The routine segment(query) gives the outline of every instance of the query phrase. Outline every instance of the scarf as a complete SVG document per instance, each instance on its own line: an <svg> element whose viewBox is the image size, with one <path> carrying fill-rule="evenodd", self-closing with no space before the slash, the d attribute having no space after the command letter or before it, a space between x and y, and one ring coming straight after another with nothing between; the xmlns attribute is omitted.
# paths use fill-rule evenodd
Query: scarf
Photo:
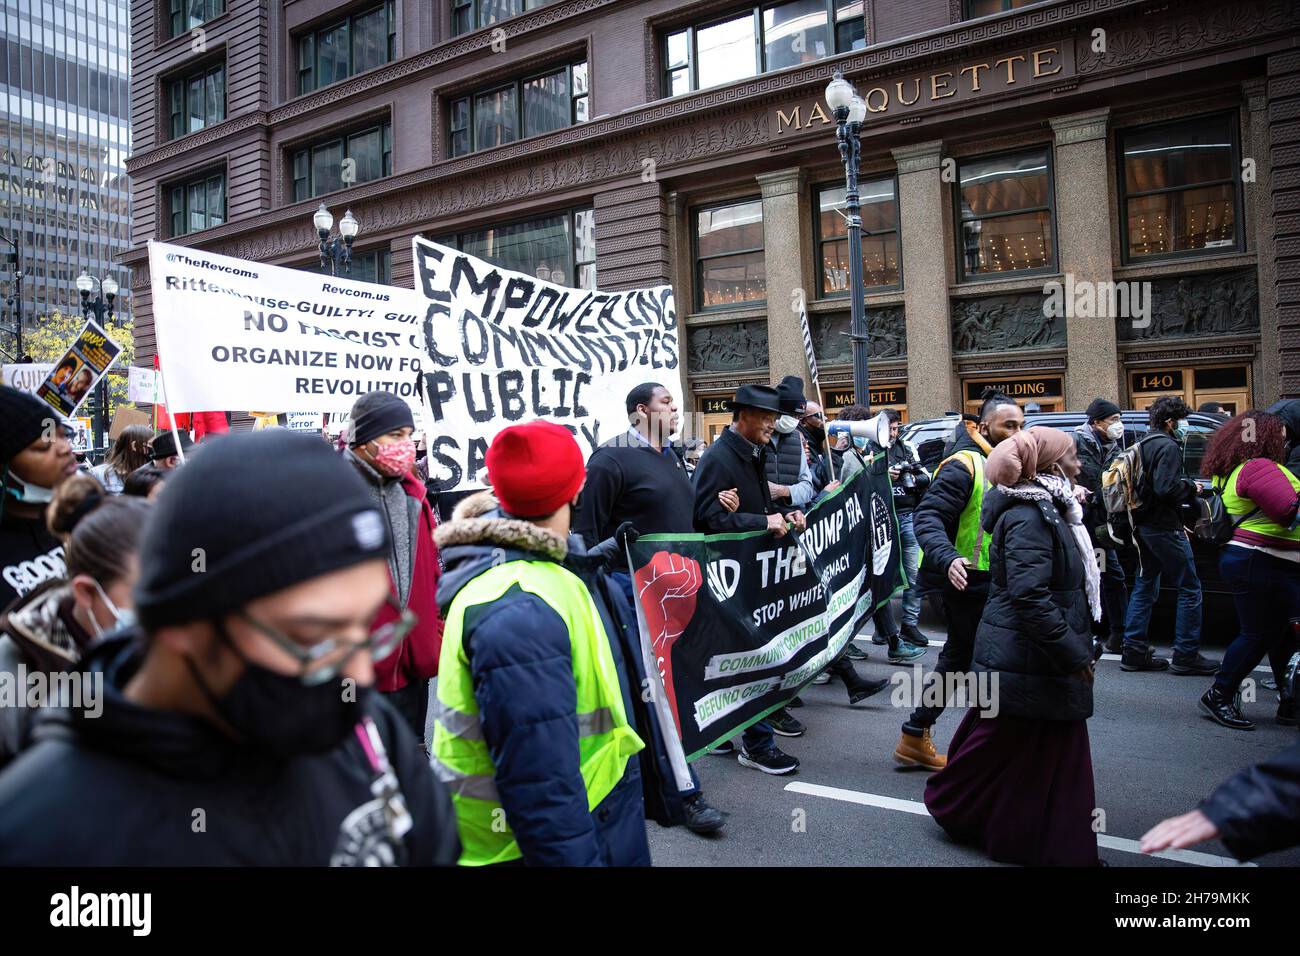
<svg viewBox="0 0 1300 956"><path fill-rule="evenodd" d="M1073 492L1071 482L1062 476L1051 474L1036 474L1033 478L1021 481L1011 486L999 486L1001 491L1009 497L1020 500L1051 501L1066 520L1084 567L1085 577L1085 591L1093 620L1101 621L1101 598L1100 573L1094 548L1082 521L1083 517L1082 507Z"/></svg>

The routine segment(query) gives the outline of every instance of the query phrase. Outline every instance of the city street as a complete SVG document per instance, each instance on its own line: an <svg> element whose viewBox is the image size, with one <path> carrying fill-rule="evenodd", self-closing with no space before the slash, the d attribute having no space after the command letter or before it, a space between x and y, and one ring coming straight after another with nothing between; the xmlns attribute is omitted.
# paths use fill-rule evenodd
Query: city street
<svg viewBox="0 0 1300 956"><path fill-rule="evenodd" d="M792 711L808 728L803 738L778 738L778 745L802 761L797 773L779 778L739 766L734 756L705 756L695 763L708 800L731 814L722 837L710 838L649 824L653 861L660 866L994 866L979 851L952 843L921 803L928 772L898 768L891 755L907 710L891 706L892 687L851 708L842 685L835 682L803 691L805 706ZM1138 840L1158 820L1188 811L1222 779L1296 741L1297 730L1274 722L1275 695L1261 688L1257 702L1242 707L1258 728L1245 733L1219 727L1198 711L1196 704L1209 679L1160 673L1124 673L1116 656L1108 655L1098 664L1095 713L1089 724L1098 806L1105 813L1100 854L1110 866L1237 866L1221 843L1212 842L1156 860L1138 853ZM885 649L866 640L871 660L856 664L865 676L882 677L908 668L885 664ZM937 725L936 746L944 753L961 715L949 709ZM1300 848L1260 858L1259 866L1300 865ZM933 642L923 660L927 671L933 667L939 649ZM933 641L943 641L943 630L926 626L921 627Z"/></svg>

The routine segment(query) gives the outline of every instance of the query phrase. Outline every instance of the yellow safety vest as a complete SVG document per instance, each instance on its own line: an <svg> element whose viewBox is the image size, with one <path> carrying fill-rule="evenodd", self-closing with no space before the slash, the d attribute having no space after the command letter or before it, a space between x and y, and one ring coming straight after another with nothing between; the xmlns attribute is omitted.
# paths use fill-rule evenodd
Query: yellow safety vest
<svg viewBox="0 0 1300 956"><path fill-rule="evenodd" d="M589 809L594 809L622 779L628 759L645 746L628 721L611 646L594 600L583 581L556 562L515 560L490 568L463 587L448 608L439 662L432 766L451 791L462 847L459 865L472 866L500 863L523 856L503 810L495 784L495 768L482 732L480 713L474 694L471 666L463 645L465 612L496 600L513 587L539 596L562 618L570 634L579 736L580 769L587 791Z"/></svg>
<svg viewBox="0 0 1300 956"><path fill-rule="evenodd" d="M1246 463L1242 462L1228 477L1226 481L1219 478L1214 478L1214 483L1221 491L1225 510L1231 515L1242 515L1256 510L1257 506L1249 499L1237 493L1237 484L1240 474ZM1300 528L1287 528L1276 523L1260 512L1239 524L1237 528L1282 541L1292 542L1300 541ZM1300 495L1300 481L1287 468L1274 464L1288 480L1295 491Z"/></svg>
<svg viewBox="0 0 1300 956"><path fill-rule="evenodd" d="M954 545L959 555L971 561L977 570L989 571L989 536L985 534L981 521L982 504L989 485L984 472L985 456L973 450L966 449L955 453L940 463L935 470L935 475L949 461L961 458L973 479L972 491L959 518L958 534Z"/></svg>

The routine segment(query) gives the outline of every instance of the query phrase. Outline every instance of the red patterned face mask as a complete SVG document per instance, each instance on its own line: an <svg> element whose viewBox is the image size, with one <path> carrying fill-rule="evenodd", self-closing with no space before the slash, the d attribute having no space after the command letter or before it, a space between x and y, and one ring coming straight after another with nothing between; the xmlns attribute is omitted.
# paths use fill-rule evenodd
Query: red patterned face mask
<svg viewBox="0 0 1300 956"><path fill-rule="evenodd" d="M404 476L412 470L416 457L416 447L413 439L404 439L399 441L378 445L373 455L375 467L384 475L396 478Z"/></svg>

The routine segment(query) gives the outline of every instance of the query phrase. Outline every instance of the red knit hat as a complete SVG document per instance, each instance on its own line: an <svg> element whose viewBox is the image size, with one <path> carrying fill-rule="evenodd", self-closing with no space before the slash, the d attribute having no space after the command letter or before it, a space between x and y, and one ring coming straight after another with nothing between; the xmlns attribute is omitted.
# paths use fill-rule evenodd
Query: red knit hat
<svg viewBox="0 0 1300 956"><path fill-rule="evenodd" d="M549 516L574 499L585 479L585 468L580 450L571 432L562 426L544 421L536 421L527 424L511 426L498 433L485 455L488 476L497 499L506 511L518 517L533 518Z"/></svg>

